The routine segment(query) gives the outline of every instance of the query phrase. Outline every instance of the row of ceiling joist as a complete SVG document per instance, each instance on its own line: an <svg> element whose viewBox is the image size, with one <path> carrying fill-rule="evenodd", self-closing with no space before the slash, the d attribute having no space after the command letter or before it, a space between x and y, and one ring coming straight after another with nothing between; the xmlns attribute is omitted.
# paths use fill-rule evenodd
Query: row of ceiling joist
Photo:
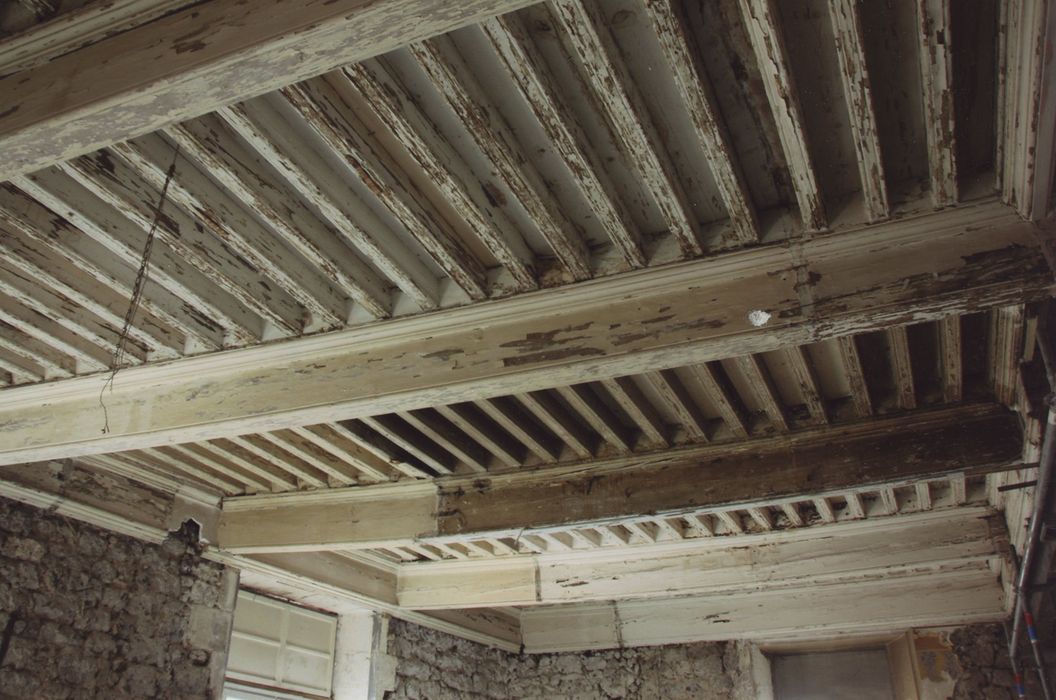
<svg viewBox="0 0 1056 700"><path fill-rule="evenodd" d="M513 536L428 538L417 542L381 548L348 550L356 560L372 553L385 561L398 563L502 558L519 555L567 555L603 549L672 544L710 538L739 537L910 514L949 510L968 505L987 504L986 477L953 476L880 487L868 486L837 494L819 494L813 498L788 499L781 502L760 502L741 507L700 509L672 517L660 515L630 518L617 522L578 527L561 527L527 531ZM647 558L650 552L643 548L638 554ZM754 544L756 540L748 539L743 544Z"/></svg>
<svg viewBox="0 0 1056 700"><path fill-rule="evenodd" d="M454 306L750 246L773 245L802 234L846 228L993 193L997 158L998 3L859 3L846 0L724 0L712 3L560 0L531 7L393 52L13 180L0 187L0 378L12 386L97 372L118 365L135 365ZM126 343L119 335L162 189L167 192L144 292Z"/></svg>
<svg viewBox="0 0 1056 700"><path fill-rule="evenodd" d="M687 444L731 443L965 400L997 400L1011 405L1018 376L1017 364L1033 325L1021 305L781 350L680 368L482 400L297 428L90 457L86 460L125 473L136 471L175 476L228 495L343 486L560 465L616 456L644 455Z"/></svg>

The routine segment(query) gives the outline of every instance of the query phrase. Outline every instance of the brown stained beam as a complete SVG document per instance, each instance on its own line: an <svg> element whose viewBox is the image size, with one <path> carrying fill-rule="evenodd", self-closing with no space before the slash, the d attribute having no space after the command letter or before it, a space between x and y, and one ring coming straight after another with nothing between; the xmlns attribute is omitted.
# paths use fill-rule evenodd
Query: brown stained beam
<svg viewBox="0 0 1056 700"><path fill-rule="evenodd" d="M1038 300L1050 294L1051 273L1037 245L1036 228L1002 205L980 203L796 243L802 263L793 262L784 246L754 248L670 267L662 275L633 273L596 280L573 291L563 288L285 342L127 370L108 397L112 431L101 436L96 419L98 384L85 378L13 392L0 408L0 461L14 463L187 442L322 423L518 393L729 358L895 326ZM812 285L812 304L799 303L800 279ZM752 325L755 310L766 310L772 319L764 325Z"/></svg>
<svg viewBox="0 0 1056 700"><path fill-rule="evenodd" d="M873 406L857 346L855 336L847 336L836 339L844 369L850 386L851 398L857 413L861 417L866 417L873 414Z"/></svg>
<svg viewBox="0 0 1056 700"><path fill-rule="evenodd" d="M700 232L687 195L664 143L652 120L647 106L620 57L619 50L597 5L579 0L555 0L548 4L551 15L556 22L562 39L583 68L591 91L611 126L616 143L621 144L632 167L636 168L646 189L659 207L671 234L677 241L684 256L691 257L701 254L703 250L699 237Z"/></svg>
<svg viewBox="0 0 1056 700"><path fill-rule="evenodd" d="M962 400L964 391L962 333L961 328L961 318L957 316L951 316L937 321L938 343L942 384L943 400L948 403L954 403Z"/></svg>
<svg viewBox="0 0 1056 700"><path fill-rule="evenodd" d="M410 233L444 272L471 300L478 301L488 298L486 272L478 260L461 245L453 228L418 189L399 165L381 146L366 137L369 131L352 109L353 91L348 88L347 80L339 79L333 83L324 77L284 88L280 93L330 148L339 155L357 177L387 209L406 231Z"/></svg>
<svg viewBox="0 0 1056 700"><path fill-rule="evenodd" d="M892 327L886 331L886 342L895 393L896 405L902 409L911 409L916 407L917 402L911 355L906 326Z"/></svg>
<svg viewBox="0 0 1056 700"><path fill-rule="evenodd" d="M928 160L932 199L936 208L955 205L959 199L958 189L955 138L955 112L953 87L952 40L950 12L950 0L914 0L918 29L919 63L923 93L924 117L928 149Z"/></svg>
<svg viewBox="0 0 1056 700"><path fill-rule="evenodd" d="M561 209L558 202L528 158L524 154L511 128L473 75L472 71L459 54L450 38L440 37L409 47L411 55L468 130L474 141L495 168L496 175L504 182L528 213L558 260L575 281L591 278L590 255L579 232Z"/></svg>
<svg viewBox="0 0 1056 700"><path fill-rule="evenodd" d="M360 0L296 0L272 4L266 10L235 0L204 0L172 12L140 26L114 33L92 44L0 80L6 107L0 115L0 182L214 110L218 108L373 56L531 4L520 0L470 0L456 4L400 0L365 3Z"/></svg>
<svg viewBox="0 0 1056 700"><path fill-rule="evenodd" d="M475 186L476 181L468 166L417 103L409 97L401 85L379 61L346 66L340 74L358 95L358 106L373 116L376 121L387 126L393 135L439 191L463 219L466 225L510 274L513 289L527 291L538 287L534 266L534 255L515 226L501 211L492 209L482 188ZM338 80L332 73L329 80Z"/></svg>
<svg viewBox="0 0 1056 700"><path fill-rule="evenodd" d="M827 223L823 200L810 155L798 92L790 68L774 0L740 0L740 5L748 35L758 62L769 104L777 126L778 135L785 155L804 226L809 231L824 229Z"/></svg>
<svg viewBox="0 0 1056 700"><path fill-rule="evenodd" d="M736 358L736 364L741 371L759 402L768 418L772 427L779 432L788 432L790 428L780 396L768 369L760 355L750 355Z"/></svg>
<svg viewBox="0 0 1056 700"><path fill-rule="evenodd" d="M858 163L866 214L870 222L888 218L890 211L888 196L870 80L866 60L860 4L858 0L828 0L829 15L835 32L837 57L840 64L840 75L848 111Z"/></svg>
<svg viewBox="0 0 1056 700"><path fill-rule="evenodd" d="M664 447L669 445L669 428L664 423L662 417L643 394L632 378L628 377L615 377L601 382L612 398L634 422L645 438L651 444Z"/></svg>
<svg viewBox="0 0 1056 700"><path fill-rule="evenodd" d="M516 13L494 18L483 23L481 27L500 59L500 66L517 87L554 146L555 150L564 160L577 187L590 205L594 215L630 269L644 267L647 262L641 243L641 236L624 202L607 173L607 169L590 147L590 142L574 114L557 91L555 79Z"/></svg>
<svg viewBox="0 0 1056 700"><path fill-rule="evenodd" d="M699 66L696 57L699 51L685 21L672 0L650 0L644 3L668 65L672 68L680 97L688 112L729 217L735 238L742 244L751 244L759 239L759 226L753 205L709 80Z"/></svg>

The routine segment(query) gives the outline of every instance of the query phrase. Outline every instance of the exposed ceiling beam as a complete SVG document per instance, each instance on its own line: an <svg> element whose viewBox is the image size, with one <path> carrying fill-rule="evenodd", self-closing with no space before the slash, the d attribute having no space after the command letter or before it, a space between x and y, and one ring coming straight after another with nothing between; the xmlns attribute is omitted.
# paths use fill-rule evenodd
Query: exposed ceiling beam
<svg viewBox="0 0 1056 700"><path fill-rule="evenodd" d="M1001 557L1008 540L1002 522L991 523L986 516L1001 518L985 507L971 507L745 536L712 538L627 548L611 548L555 554L413 563L400 566L398 577L399 605L417 609L469 608L514 605L523 606L694 595L742 595L750 592L835 584L850 580L880 580L905 574L914 568L974 562L981 563Z"/></svg>
<svg viewBox="0 0 1056 700"><path fill-rule="evenodd" d="M369 548L424 540L429 537L478 539L482 536L512 536L575 523L602 525L635 516L657 514L673 517L706 508L808 498L847 489L957 473L982 474L1014 467L1021 462L1021 437L1015 416L996 406L981 405L912 414L833 428L819 428L789 437L776 437L736 446L682 448L654 455L598 460L586 466L493 475L487 478L449 477L432 484L392 485L315 493L308 492L226 499L219 546L233 552L303 551L344 547Z"/></svg>
<svg viewBox="0 0 1056 700"><path fill-rule="evenodd" d="M669 600L639 600L532 608L524 611L521 618L525 652L536 653L734 639L773 640L809 639L824 635L900 630L918 626L955 625L999 621L1005 618L1004 597L996 575L984 564L974 564L934 573L923 573L892 580L842 583L838 585L752 593L741 596L696 596Z"/></svg>
<svg viewBox="0 0 1056 700"><path fill-rule="evenodd" d="M531 4L529 0L474 0L456 3L440 3L423 0L302 0L249 4L233 0L206 0L0 80L0 94L6 96L0 119L0 181L116 143L381 53Z"/></svg>
<svg viewBox="0 0 1056 700"><path fill-rule="evenodd" d="M123 371L106 399L110 431L102 434L98 376L8 390L0 414L0 463L16 463L149 447L279 429L524 392L731 357L1036 299L1049 294L1052 276L1039 247L1038 229L993 201L787 245L765 247L523 295L514 298L286 342Z"/></svg>

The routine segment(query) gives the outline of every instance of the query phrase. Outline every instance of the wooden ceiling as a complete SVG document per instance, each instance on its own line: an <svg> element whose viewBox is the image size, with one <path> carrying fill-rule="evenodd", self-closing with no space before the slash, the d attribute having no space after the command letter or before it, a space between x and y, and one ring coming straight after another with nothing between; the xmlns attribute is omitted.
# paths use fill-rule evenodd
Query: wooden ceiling
<svg viewBox="0 0 1056 700"><path fill-rule="evenodd" d="M211 556L240 567L247 583L304 599L352 601L502 646L539 650L656 642L660 602L681 595L691 624L668 619L672 641L724 634L706 624L718 594L764 602L734 611L724 639L764 628L779 636L810 626L786 616L769 628L758 610L777 610L776 590L806 600L827 585L835 616L819 626L845 630L856 594L874 596L873 625L899 596L925 602L888 625L994 619L1002 614L1008 532L989 518L1004 502L1001 472L1031 462L1039 425L1033 367L1039 307L1054 285L1046 253L1056 115L1051 61L1037 52L1055 22L1030 1L790 0L565 0L408 6L285 2L254 17L227 0L148 0L116 8L97 2L9 2L0 14L0 89L13 97L0 125L0 464L2 493L33 501L116 523L101 500L81 504L51 460L72 458L89 479L124 485L120 502L143 490L208 504ZM837 575L790 566L832 537ZM698 557L666 588L638 570L683 557ZM774 552L774 570L726 556L740 545ZM131 514L134 532L165 533L154 506ZM901 536L913 545L873 561L860 553ZM563 638L559 603L574 604L579 640ZM153 228L142 293L126 334L123 329ZM720 558L731 571L724 586L698 583ZM606 566L625 572L628 589L605 588ZM957 543L939 534L971 530Z"/></svg>

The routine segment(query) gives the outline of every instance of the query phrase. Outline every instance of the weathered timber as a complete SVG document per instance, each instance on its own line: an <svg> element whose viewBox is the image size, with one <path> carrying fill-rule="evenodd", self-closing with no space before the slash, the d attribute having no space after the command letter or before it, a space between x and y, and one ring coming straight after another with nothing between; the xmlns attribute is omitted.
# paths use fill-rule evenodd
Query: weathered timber
<svg viewBox="0 0 1056 700"><path fill-rule="evenodd" d="M703 538L696 541L538 555L406 564L398 572L399 604L416 609L488 607L495 605L527 606L607 600L659 598L681 595L742 595L760 591L835 584L850 580L879 580L903 574L915 567L984 561L1000 557L1008 536L998 517L987 507L970 507L905 515L873 521L851 521L828 526L722 538Z"/></svg>
<svg viewBox="0 0 1056 700"><path fill-rule="evenodd" d="M100 435L97 402L100 379L90 377L49 385L8 389L0 416L0 462L13 463L48 457L82 455L259 432L511 394L752 353L1041 298L1050 291L1051 275L1037 244L1036 229L1000 204L985 203L802 242L733 253L646 272L642 271L489 303L262 347L127 370L107 400L111 432ZM748 318L757 309L772 315L768 323L755 327ZM813 303L801 304L799 288L811 285Z"/></svg>
<svg viewBox="0 0 1056 700"><path fill-rule="evenodd" d="M526 0L476 0L451 4L404 0L365 3L361 0L277 0L249 5L232 0L207 0L0 80L0 93L5 94L5 106L0 115L0 181L122 141L321 73L529 4Z"/></svg>
<svg viewBox="0 0 1056 700"><path fill-rule="evenodd" d="M438 536L512 536L573 523L623 523L628 517L654 513L671 517L708 507L788 499L809 500L813 495L874 484L891 484L950 473L974 475L1018 467L1021 456L1021 441L1016 417L995 406L973 406L864 422L851 426L819 428L797 434L757 440L747 445L698 446L645 455L594 461L584 465L483 477L446 477L430 485L369 487L316 494L289 494L226 500L219 546L237 552L281 551L380 546ZM380 519L371 522L364 509L375 509Z"/></svg>

